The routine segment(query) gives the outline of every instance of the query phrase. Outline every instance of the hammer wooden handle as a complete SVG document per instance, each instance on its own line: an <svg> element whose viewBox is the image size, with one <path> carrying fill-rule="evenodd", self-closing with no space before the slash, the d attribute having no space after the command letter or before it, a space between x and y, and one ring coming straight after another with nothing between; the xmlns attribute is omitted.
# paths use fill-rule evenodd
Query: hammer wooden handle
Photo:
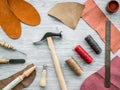
<svg viewBox="0 0 120 90"><path fill-rule="evenodd" d="M42 78L40 84L41 87L45 87L46 85L46 74L47 74L46 70L43 70L42 74Z"/></svg>
<svg viewBox="0 0 120 90"><path fill-rule="evenodd" d="M58 77L59 83L61 87L61 90L67 90L67 88L64 78L63 73L61 69L59 61L57 55L55 51L55 49L52 38L50 37L48 37L47 40L49 48L50 49L53 60L56 72Z"/></svg>

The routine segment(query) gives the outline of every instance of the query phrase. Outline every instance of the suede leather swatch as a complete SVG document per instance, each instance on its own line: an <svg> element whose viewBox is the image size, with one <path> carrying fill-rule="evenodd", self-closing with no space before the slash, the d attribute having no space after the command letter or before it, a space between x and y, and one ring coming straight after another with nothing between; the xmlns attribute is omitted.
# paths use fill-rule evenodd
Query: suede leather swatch
<svg viewBox="0 0 120 90"><path fill-rule="evenodd" d="M30 76L25 78L25 79L12 89L13 90L22 90L24 88L28 87L33 81L36 75L36 71L33 71L30 75ZM13 75L5 79L1 80L0 81L0 90L3 88L12 81L20 75L25 71L34 66L35 65L31 64L27 66L27 67Z"/></svg>
<svg viewBox="0 0 120 90"><path fill-rule="evenodd" d="M76 2L65 2L63 3L59 3L54 6L48 13L48 15L52 16L58 19L62 22L69 27L73 29L75 29L81 16L82 12L84 8L84 5L81 4Z"/></svg>
<svg viewBox="0 0 120 90"><path fill-rule="evenodd" d="M85 80L81 86L80 90L120 90L120 57L117 56L113 58L111 62L111 84L110 88L106 88L104 85L105 73L105 67L103 67L95 73L90 76Z"/></svg>
<svg viewBox="0 0 120 90"><path fill-rule="evenodd" d="M41 21L40 16L39 14L33 6L25 1L26 0L0 0L0 25L1 27L8 36L13 39L18 39L21 35L21 26L20 21L24 22L26 24L34 26L32 25L38 25L40 22Z"/></svg>
<svg viewBox="0 0 120 90"><path fill-rule="evenodd" d="M89 25L96 31L97 31L97 32L100 36L103 41L105 42L105 23L107 19L107 18L104 14L98 7L94 1L95 0L87 0L85 3L85 8L82 14L82 17L88 24ZM117 52L118 50L119 48L120 50L120 32L112 23L111 26L111 49L113 53Z"/></svg>
<svg viewBox="0 0 120 90"><path fill-rule="evenodd" d="M16 39L20 37L21 33L21 25L17 17L13 14L9 8L9 6L7 0L0 0L0 25L6 34L10 37L14 39Z"/></svg>
<svg viewBox="0 0 120 90"><path fill-rule="evenodd" d="M11 11L16 15L19 20L26 24L31 25L38 25L40 22L40 16L36 9L30 4L24 0L7 0L9 4Z"/></svg>

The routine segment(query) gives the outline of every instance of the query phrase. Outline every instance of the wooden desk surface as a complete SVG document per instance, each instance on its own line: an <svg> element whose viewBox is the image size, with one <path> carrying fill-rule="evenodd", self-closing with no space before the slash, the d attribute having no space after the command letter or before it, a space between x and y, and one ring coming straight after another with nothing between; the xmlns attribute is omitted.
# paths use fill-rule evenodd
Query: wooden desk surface
<svg viewBox="0 0 120 90"><path fill-rule="evenodd" d="M34 46L32 43L41 39L44 34L49 31L57 32L59 31L63 31L63 38L61 39L55 39L54 41L56 49L57 54L59 58L67 85L68 86L68 90L79 90L80 87L83 81L90 75L95 72L99 69L104 65L104 48L105 46L103 42L95 31L88 26L84 20L80 19L80 20L76 29L72 30L68 27L64 25L64 24L49 16L48 16L47 12L57 3L70 1L70 2L74 1L75 2L83 3L87 0L26 0L29 2L36 8L41 15L42 20L40 25L34 27L26 25L22 23L22 35L19 39L15 40L10 39L9 37L5 35L5 34L0 27L0 40L4 41L11 44L13 46L17 49L26 53L28 55L26 56L22 55L22 54L17 52L9 51L1 47L0 48L0 58L22 58L26 59L26 63L24 64L11 65L11 64L0 65L0 79L3 79L17 72L25 67L29 64L33 63L38 66L37 67L37 73L36 77L34 81L30 86L23 90L60 90L59 84L56 75L54 68L49 50L47 44L48 43L44 41L42 45L40 46ZM111 15L110 15L105 11L105 7L107 3L109 0L95 0L95 1L100 8L107 16L112 22L120 31L120 8L118 12ZM65 63L65 60L72 55L79 63L84 70L84 74L82 76L78 77L73 73ZM93 63L89 65L87 64L72 50L77 44L80 44L86 50L87 50L94 59ZM96 55L93 51L87 44L83 38L89 34L91 34L99 44L103 50L102 54L98 55ZM39 87L39 83L41 78L42 67L43 66L41 65L48 64L47 77L47 87L43 89ZM111 55L111 59L112 58L117 55L119 55L120 57L120 50L116 53ZM55 29L58 27L58 30Z"/></svg>

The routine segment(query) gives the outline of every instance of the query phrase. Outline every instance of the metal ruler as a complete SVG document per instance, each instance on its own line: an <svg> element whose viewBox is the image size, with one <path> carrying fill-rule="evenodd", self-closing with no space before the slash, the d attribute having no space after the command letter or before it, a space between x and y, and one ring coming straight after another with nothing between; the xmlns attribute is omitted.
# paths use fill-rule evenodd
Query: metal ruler
<svg viewBox="0 0 120 90"><path fill-rule="evenodd" d="M110 25L111 27L111 23L108 19L106 22L106 33L105 34L106 38L105 41L106 39L105 48L105 87L108 88L110 87L110 43L111 33L111 29Z"/></svg>

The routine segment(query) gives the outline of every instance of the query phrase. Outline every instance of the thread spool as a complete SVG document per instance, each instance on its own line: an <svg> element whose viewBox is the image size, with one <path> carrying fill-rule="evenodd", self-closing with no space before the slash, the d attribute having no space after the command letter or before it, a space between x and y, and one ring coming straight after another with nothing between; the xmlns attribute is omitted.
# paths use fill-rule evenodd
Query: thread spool
<svg viewBox="0 0 120 90"><path fill-rule="evenodd" d="M86 63L90 64L93 60L93 59L83 48L79 45L77 45L74 50L75 50Z"/></svg>
<svg viewBox="0 0 120 90"><path fill-rule="evenodd" d="M90 46L95 52L96 54L100 54L102 51L102 50L95 40L93 39L91 35L87 35L89 36L85 37L85 39Z"/></svg>
<svg viewBox="0 0 120 90"><path fill-rule="evenodd" d="M119 3L115 0L111 0L110 3L109 1L106 7L106 9L109 13L113 13L118 11L119 7Z"/></svg>
<svg viewBox="0 0 120 90"><path fill-rule="evenodd" d="M83 70L77 62L73 57L71 57L66 60L67 65L71 68L72 72L73 70L75 74L79 76L83 73Z"/></svg>

